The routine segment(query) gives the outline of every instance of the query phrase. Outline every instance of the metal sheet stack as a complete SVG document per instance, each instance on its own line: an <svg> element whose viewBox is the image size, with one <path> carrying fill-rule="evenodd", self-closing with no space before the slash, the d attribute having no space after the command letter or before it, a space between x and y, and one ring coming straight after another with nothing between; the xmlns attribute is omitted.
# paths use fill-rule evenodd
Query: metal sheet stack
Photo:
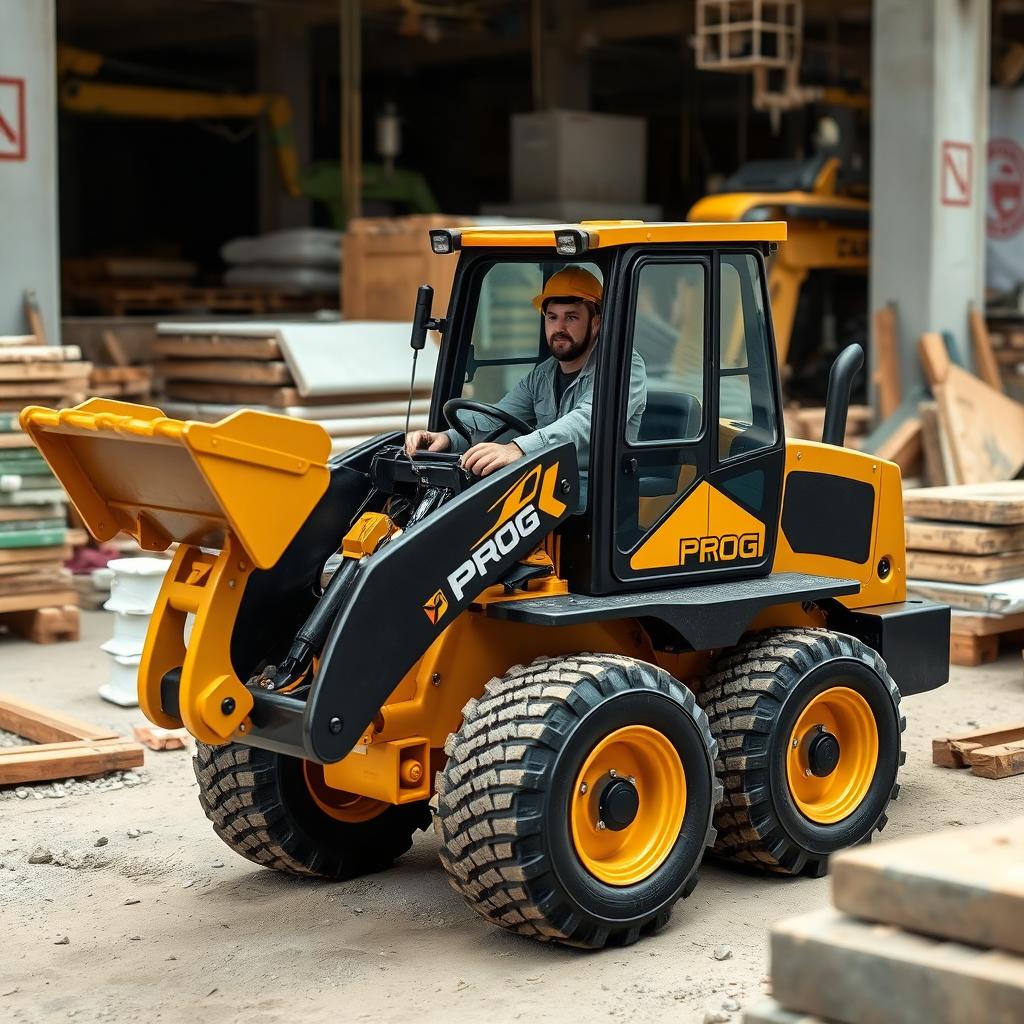
<svg viewBox="0 0 1024 1024"><path fill-rule="evenodd" d="M744 1024L923 1024L967 1024L1024 1021L1024 876L1024 818L991 825L957 829L844 852L833 860L832 891L834 907L781 922L773 928L771 938L771 975L773 998L745 1013Z"/></svg>
<svg viewBox="0 0 1024 1024"><path fill-rule="evenodd" d="M955 664L974 665L997 658L1001 640L1024 631L1024 481L1002 482L909 490L903 495L906 521L908 591L913 595L947 603L953 608L951 636L951 658Z"/></svg>
<svg viewBox="0 0 1024 1024"><path fill-rule="evenodd" d="M168 416L215 421L243 407L319 421L332 437L335 452L345 450L378 433L405 429L411 366L408 323L331 323L176 324L159 326L154 348L165 397L156 402ZM430 343L419 357L411 420L412 428L425 426L438 349Z"/></svg>

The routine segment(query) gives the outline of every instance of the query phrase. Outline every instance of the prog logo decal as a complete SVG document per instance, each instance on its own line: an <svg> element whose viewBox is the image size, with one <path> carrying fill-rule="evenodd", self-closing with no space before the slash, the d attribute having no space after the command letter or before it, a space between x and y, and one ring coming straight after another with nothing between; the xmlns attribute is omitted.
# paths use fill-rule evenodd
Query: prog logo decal
<svg viewBox="0 0 1024 1024"><path fill-rule="evenodd" d="M564 512L566 505L554 496L560 464L556 463L546 468L539 463L522 476L491 505L487 512L498 512L495 522L473 546L467 559L446 576L446 583L455 601L460 603L472 581L485 577L489 567L496 566L525 540L540 530L542 523L539 511L558 519ZM431 622L437 624L449 609L443 586L424 604L424 610Z"/></svg>
<svg viewBox="0 0 1024 1024"><path fill-rule="evenodd" d="M445 614L448 608L448 602L442 590L438 589L423 606L423 610L432 624L436 624Z"/></svg>
<svg viewBox="0 0 1024 1024"><path fill-rule="evenodd" d="M763 528L760 533L730 534L719 536L709 536L684 538L680 540L679 564L685 567L688 563L688 559L695 558L698 563L703 564L733 561L737 559L749 559L763 557Z"/></svg>

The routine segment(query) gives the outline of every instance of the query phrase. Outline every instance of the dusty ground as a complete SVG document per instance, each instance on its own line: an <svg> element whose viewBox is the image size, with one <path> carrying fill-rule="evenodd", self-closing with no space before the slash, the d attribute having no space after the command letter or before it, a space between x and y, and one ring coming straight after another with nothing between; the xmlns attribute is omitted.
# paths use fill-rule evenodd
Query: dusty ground
<svg viewBox="0 0 1024 1024"><path fill-rule="evenodd" d="M412 851L391 872L343 884L310 883L274 875L233 855L213 834L198 805L189 756L181 752L147 753L144 784L43 799L0 791L0 1020L7 1022L65 1021L223 1022L394 1021L630 1020L696 1022L731 998L743 1006L758 999L767 969L767 928L781 917L820 907L828 901L828 880L766 880L707 865L694 895L678 906L669 929L626 950L584 954L537 945L486 926L448 887L438 864L434 834L420 834ZM930 765L930 739L941 732L1024 718L1024 669L1019 656L1006 655L996 666L956 670L947 688L906 700L908 757L900 796L883 839L1024 813L1024 777L994 782ZM97 649L113 628L106 612L85 613L82 642L45 647L0 637L3 691L126 732L142 715L101 702L94 693L107 674L107 657ZM35 847L45 846L66 863L28 864ZM732 957L716 961L713 950L730 945Z"/></svg>

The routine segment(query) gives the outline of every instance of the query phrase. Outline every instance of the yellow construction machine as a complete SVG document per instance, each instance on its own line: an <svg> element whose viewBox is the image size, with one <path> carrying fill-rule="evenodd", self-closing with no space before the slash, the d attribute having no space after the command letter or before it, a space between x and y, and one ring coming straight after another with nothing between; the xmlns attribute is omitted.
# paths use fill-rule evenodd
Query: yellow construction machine
<svg viewBox="0 0 1024 1024"><path fill-rule="evenodd" d="M765 160L748 163L724 183L722 191L700 199L687 214L692 221L753 223L781 218L787 220L788 237L770 261L768 275L779 364L802 363L818 354L821 348L843 347L852 340L864 340L867 327L867 276L869 260L869 201L840 186L840 158L821 155L806 161ZM856 337L848 337L850 325Z"/></svg>
<svg viewBox="0 0 1024 1024"><path fill-rule="evenodd" d="M186 727L199 743L195 763L202 806L226 845L255 863L295 875L340 878L387 867L434 818L443 866L456 890L489 922L538 939L591 948L631 941L666 924L675 901L691 893L704 853L774 874L823 874L833 851L866 841L885 824L903 758L901 696L940 686L948 677L949 609L907 599L901 483L898 466L841 446L851 383L863 353L847 348L834 367L822 442L785 440L765 262L787 235L784 222L727 223L588 222L562 227L478 227L430 232L435 253L460 252L448 315L432 315L430 288L420 288L413 327L414 350L432 329L443 336L429 422L472 439L518 436L534 427L494 403L550 354L532 299L569 264L604 282L588 448L558 442L478 478L451 452L405 452L401 433L384 434L332 458L330 439L318 424L245 410L212 424L171 420L152 408L96 398L72 409L27 408L20 418L95 537L125 532L154 552L178 542L152 618L138 677L141 708L160 727ZM643 414L632 428L633 373L642 374Z"/></svg>

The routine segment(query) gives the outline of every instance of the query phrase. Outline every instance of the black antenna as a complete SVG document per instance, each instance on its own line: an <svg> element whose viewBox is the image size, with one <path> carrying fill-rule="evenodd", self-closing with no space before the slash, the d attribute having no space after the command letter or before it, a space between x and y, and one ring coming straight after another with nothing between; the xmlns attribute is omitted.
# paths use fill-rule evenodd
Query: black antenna
<svg viewBox="0 0 1024 1024"><path fill-rule="evenodd" d="M433 288L429 285L421 285L418 289L410 342L413 352L412 371L408 401L405 433L408 435L411 418L411 408L413 400L417 358L419 351L425 347L427 330L443 332L447 321L443 318L433 318L431 314L433 295Z"/></svg>

